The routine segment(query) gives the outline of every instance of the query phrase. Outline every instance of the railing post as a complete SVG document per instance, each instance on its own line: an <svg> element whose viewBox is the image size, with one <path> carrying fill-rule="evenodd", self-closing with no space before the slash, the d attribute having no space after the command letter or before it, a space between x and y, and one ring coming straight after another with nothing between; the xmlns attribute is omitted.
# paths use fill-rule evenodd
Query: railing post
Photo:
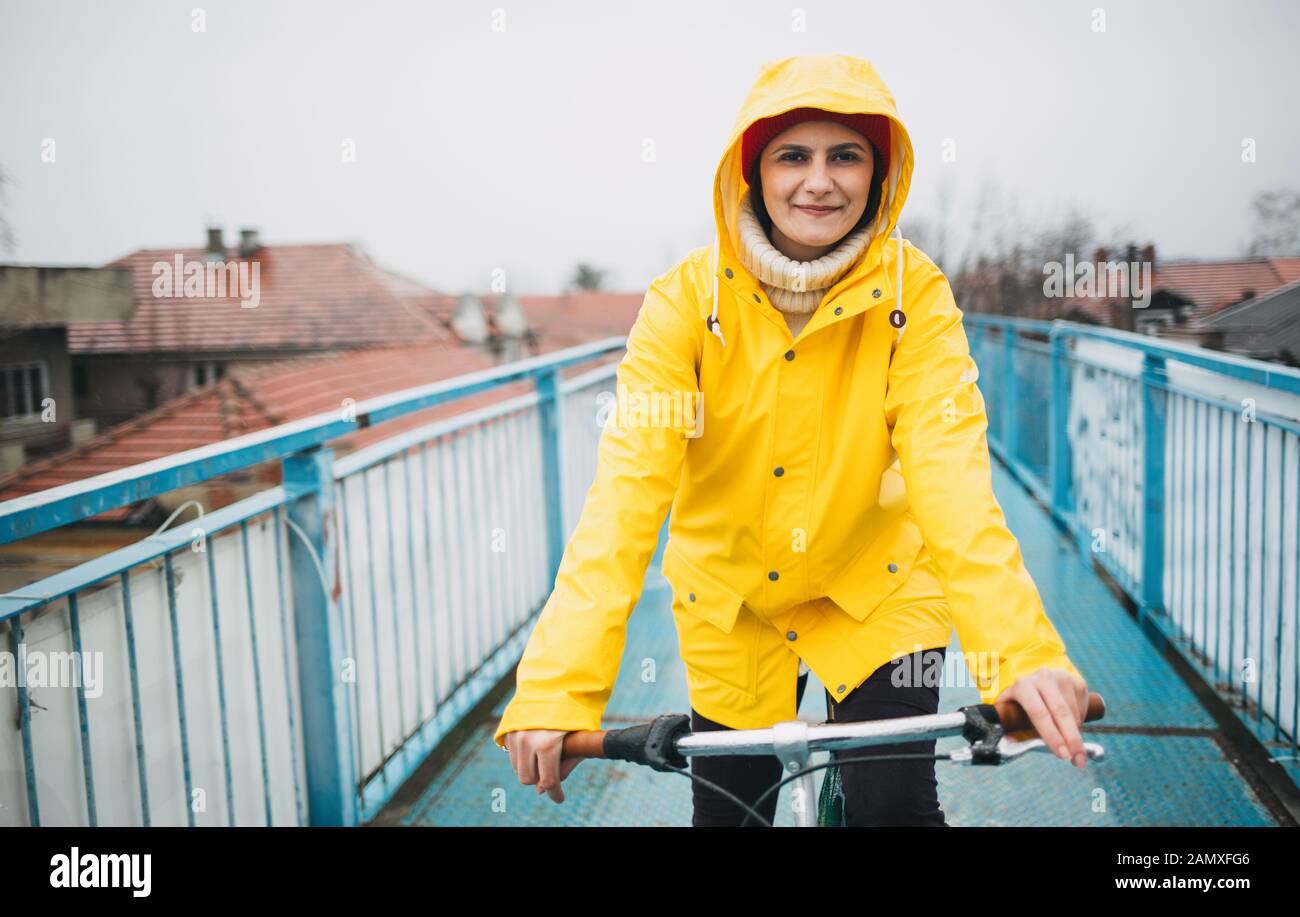
<svg viewBox="0 0 1300 917"><path fill-rule="evenodd" d="M1008 458L1017 458L1016 444L1017 392L1017 379L1015 371L1015 348L1017 335L1013 326L1009 322L1002 325L1003 341L1003 380L1002 403L1001 446Z"/></svg>
<svg viewBox="0 0 1300 917"><path fill-rule="evenodd" d="M1144 356L1141 370L1144 462L1143 471L1143 550L1139 610L1145 616L1164 615L1163 583L1164 557L1166 402L1163 387L1167 380L1165 358L1148 352Z"/></svg>
<svg viewBox="0 0 1300 917"><path fill-rule="evenodd" d="M548 583L552 583L559 570L564 548L564 506L561 469L561 410L558 374L555 369L546 369L538 373L536 385L539 396L539 412L541 424L543 485L546 516L548 555Z"/></svg>
<svg viewBox="0 0 1300 917"><path fill-rule="evenodd" d="M291 528L287 535L289 547L289 578L293 603L303 729L309 825L315 826L355 826L358 822L356 780L352 750L349 745L348 700L342 673L344 639L337 603L340 592L338 569L338 535L332 449L315 449L287 456L283 462L283 484L289 498L287 519L306 536L306 541Z"/></svg>
<svg viewBox="0 0 1300 917"><path fill-rule="evenodd" d="M1069 378L1070 374L1068 341L1058 325L1054 325L1050 333L1051 355L1050 429L1049 460L1052 510L1063 523L1073 509L1072 468L1068 429L1070 409L1070 393Z"/></svg>

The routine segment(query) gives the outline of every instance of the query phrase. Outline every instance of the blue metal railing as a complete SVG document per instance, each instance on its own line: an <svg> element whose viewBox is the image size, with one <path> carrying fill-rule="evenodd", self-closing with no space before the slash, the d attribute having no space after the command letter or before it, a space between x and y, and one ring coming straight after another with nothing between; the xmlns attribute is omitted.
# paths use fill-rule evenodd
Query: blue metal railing
<svg viewBox="0 0 1300 917"><path fill-rule="evenodd" d="M108 656L110 705L100 706L77 677L75 694L22 683L0 694L13 707L17 744L2 751L21 764L22 786L0 785L0 813L29 824L355 824L373 816L443 736L514 665L529 623L548 593L583 494L560 478L564 455L592 453L601 428L582 419L616 370L610 362L568 379L561 372L621 353L626 338L617 337L425 386L0 504L0 544L13 542L138 500L274 459L282 462L283 484L0 597L0 627L8 628L12 653L70 648L85 677L88 653ZM534 391L410 430L336 460L326 444L346 433L519 381L532 382Z"/></svg>
<svg viewBox="0 0 1300 917"><path fill-rule="evenodd" d="M967 314L964 318L988 407L990 446L1023 484L1049 506L1054 517L1135 602L1145 622L1160 629L1221 694L1229 699L1263 740L1289 743L1292 759L1297 751L1297 710L1300 703L1300 614L1300 370L1135 334L1075 324Z"/></svg>

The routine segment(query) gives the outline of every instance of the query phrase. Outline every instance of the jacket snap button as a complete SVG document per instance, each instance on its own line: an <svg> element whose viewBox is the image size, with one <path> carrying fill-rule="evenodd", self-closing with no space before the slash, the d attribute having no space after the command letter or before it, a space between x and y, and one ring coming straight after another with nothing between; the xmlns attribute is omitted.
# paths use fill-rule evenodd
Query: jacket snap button
<svg viewBox="0 0 1300 917"><path fill-rule="evenodd" d="M797 633L794 631L789 631L786 636L789 641L795 641L797 638Z"/></svg>
<svg viewBox="0 0 1300 917"><path fill-rule="evenodd" d="M734 276L734 271L730 268L726 268L725 273L726 277L730 279Z"/></svg>
<svg viewBox="0 0 1300 917"><path fill-rule="evenodd" d="M775 581L778 579L779 575L777 571L771 571L768 575L770 580Z"/></svg>
<svg viewBox="0 0 1300 917"><path fill-rule="evenodd" d="M779 466L774 469L774 475L778 477L783 476L784 472L783 467Z"/></svg>
<svg viewBox="0 0 1300 917"><path fill-rule="evenodd" d="M689 594L689 600L692 602L696 601L696 596L693 592Z"/></svg>
<svg viewBox="0 0 1300 917"><path fill-rule="evenodd" d="M842 684L837 687L837 693L843 693L846 689L846 685Z"/></svg>
<svg viewBox="0 0 1300 917"><path fill-rule="evenodd" d="M838 315L842 314L843 308L844 307L836 307L835 311L834 309L834 314Z"/></svg>
<svg viewBox="0 0 1300 917"><path fill-rule="evenodd" d="M882 295L882 291L878 288L875 288L872 293L873 298L878 298Z"/></svg>
<svg viewBox="0 0 1300 917"><path fill-rule="evenodd" d="M785 359L788 361L792 361L795 357L795 352L792 350L788 350L785 354Z"/></svg>
<svg viewBox="0 0 1300 917"><path fill-rule="evenodd" d="M889 563L888 568L889 572L893 573L897 572L898 568L897 563Z"/></svg>

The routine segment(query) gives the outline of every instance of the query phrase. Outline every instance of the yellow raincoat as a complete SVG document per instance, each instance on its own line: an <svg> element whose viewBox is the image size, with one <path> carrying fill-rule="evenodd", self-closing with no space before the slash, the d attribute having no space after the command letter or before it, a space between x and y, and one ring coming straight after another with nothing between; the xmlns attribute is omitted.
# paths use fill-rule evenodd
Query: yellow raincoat
<svg viewBox="0 0 1300 917"><path fill-rule="evenodd" d="M795 683L801 658L838 700L893 657L948 644L953 625L983 701L991 701L1023 675L1046 665L1078 674L1049 618L992 491L986 415L959 310L944 273L901 234L891 239L910 187L914 152L890 91L867 61L843 55L790 57L764 66L739 113L714 179L715 245L696 249L650 285L617 370L618 403L600 437L596 474L546 604L518 664L516 689L493 739L519 729L598 730L620 666L628 617L636 604L666 511L672 509L663 561L693 708L731 728L758 728L795 717ZM737 212L748 187L741 174L740 145L744 130L757 120L802 106L887 116L892 121L889 166L872 242L862 258L830 288L797 339L738 256ZM698 391L701 413L691 417L686 396Z"/></svg>

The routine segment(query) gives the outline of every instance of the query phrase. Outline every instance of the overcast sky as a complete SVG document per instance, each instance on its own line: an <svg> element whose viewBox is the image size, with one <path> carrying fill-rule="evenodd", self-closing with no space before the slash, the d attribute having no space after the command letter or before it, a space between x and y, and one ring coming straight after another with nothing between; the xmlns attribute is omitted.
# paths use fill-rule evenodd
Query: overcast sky
<svg viewBox="0 0 1300 917"><path fill-rule="evenodd" d="M711 178L737 110L763 62L797 54L839 52L869 59L893 91L916 148L915 182L901 220L933 214L942 183L952 188L951 230L960 239L971 230L974 196L987 181L1016 194L1026 209L1047 215L1075 205L1105 230L1155 244L1161 257L1237 257L1249 238L1249 198L1259 190L1300 186L1298 109L1300 4L1292 2L803 2L405 2L233 2L227 1L0 2L0 165L11 178L1 207L16 240L0 261L100 265L140 247L202 246L205 225L257 226L268 243L358 241L377 261L447 292L486 291L497 268L519 294L558 292L579 259L609 269L613 288L639 291L693 247L712 242ZM1243 138L1255 142L1256 162L1242 163ZM955 141L956 162L942 161L944 139ZM654 141L654 162L643 161L646 139ZM355 162L343 161L348 139L355 143ZM53 139L54 162L41 161Z"/></svg>

